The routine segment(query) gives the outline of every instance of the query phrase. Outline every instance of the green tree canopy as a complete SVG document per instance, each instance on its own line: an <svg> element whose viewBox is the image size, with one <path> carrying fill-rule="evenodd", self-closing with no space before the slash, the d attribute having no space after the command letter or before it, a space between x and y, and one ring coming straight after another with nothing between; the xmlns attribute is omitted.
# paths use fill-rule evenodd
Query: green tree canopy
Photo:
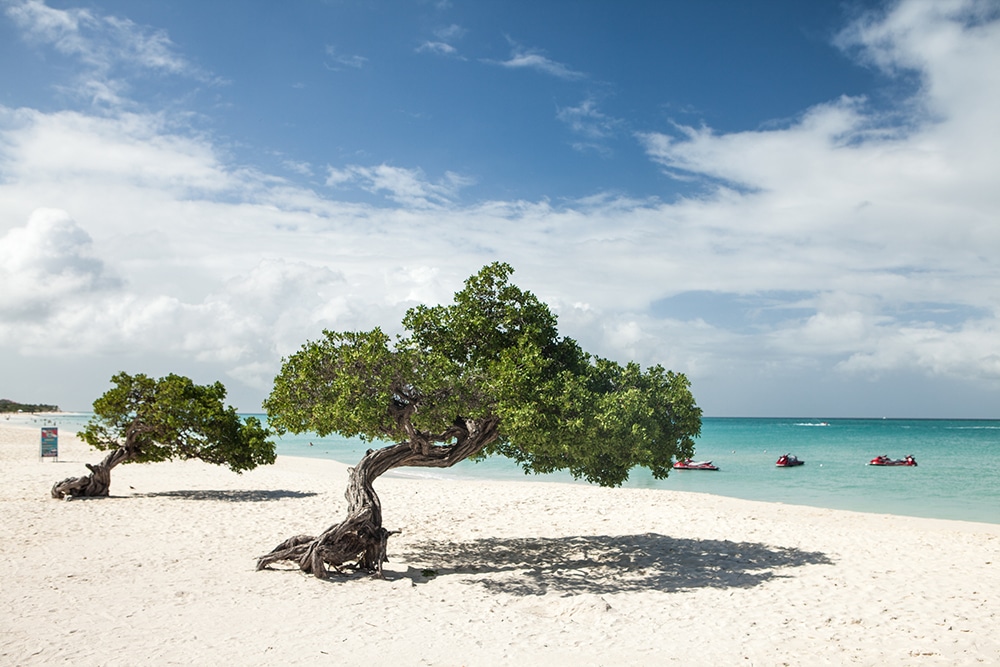
<svg viewBox="0 0 1000 667"><path fill-rule="evenodd" d="M212 464L225 465L238 473L275 461L275 445L268 440L269 432L257 418L242 419L233 407L224 405L226 390L222 384L198 385L188 378L172 374L156 379L140 374L132 375L122 372L112 377L113 387L95 401L93 407L94 415L78 435L96 449L111 452L101 464L87 466L92 475L64 480L53 487L52 496L59 498L69 495L108 495L111 469L120 463L145 463L179 459L198 459Z"/></svg>
<svg viewBox="0 0 1000 667"><path fill-rule="evenodd" d="M450 305L413 307L401 321L406 333L392 339L378 328L365 332L324 332L320 340L309 342L285 361L265 406L271 426L279 431L331 433L399 443L371 453L373 465L359 464L354 473L368 478L354 480L347 496L357 500L348 513L364 515L367 502L377 506L377 497L367 492L375 476L397 466L450 466L465 458L498 454L514 459L528 472L545 473L565 469L577 478L608 486L621 485L635 466L647 467L657 479L667 476L674 460L693 456L694 438L700 433L701 417L685 376L654 366L643 371L635 362L624 365L585 353L573 339L558 336L555 317L544 303L509 282L511 266L495 262L468 279ZM336 552L333 535L339 524L317 538L317 544L330 552L324 562L337 566L350 554ZM303 545L282 545L258 564L303 557ZM381 566L366 556L361 563L372 570ZM302 566L323 577L316 561ZM374 534L382 530L380 517L368 527Z"/></svg>
<svg viewBox="0 0 1000 667"><path fill-rule="evenodd" d="M308 343L286 362L265 405L272 426L282 431L328 433L398 442L417 437L439 442L459 416L472 419L498 418L498 437L477 453L481 457L499 453L520 463L527 472L545 473L565 469L578 478L604 485L620 485L634 466L647 467L657 479L667 476L674 459L691 456L702 421L685 376L654 366L644 371L635 363L621 364L585 353L574 340L557 336L555 315L532 294L507 282L513 271L508 264L494 263L470 278L452 305L418 306L407 312L402 322L409 335L392 340L380 330L344 333L325 331L322 339Z"/></svg>

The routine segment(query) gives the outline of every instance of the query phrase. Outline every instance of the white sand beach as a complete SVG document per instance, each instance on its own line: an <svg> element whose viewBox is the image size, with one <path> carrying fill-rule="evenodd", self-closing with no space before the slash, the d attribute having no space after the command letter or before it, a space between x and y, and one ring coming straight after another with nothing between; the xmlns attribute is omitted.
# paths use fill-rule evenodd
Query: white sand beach
<svg viewBox="0 0 1000 667"><path fill-rule="evenodd" d="M277 464L240 475L199 461L119 466L112 476L112 498L65 502L48 496L52 482L87 472L83 464L103 458L67 433L61 433L59 462L38 460L38 429L0 423L0 454L4 475L0 548L5 571L0 584L0 665L270 665L277 664L362 665L999 665L1000 652L1000 526L866 514L743 501L700 494L529 482L486 482L387 477L378 482L387 528L403 531L391 539L386 581L355 575L321 581L293 569L255 570L255 558L293 534L318 532L342 518L347 467L330 461L280 457Z"/></svg>

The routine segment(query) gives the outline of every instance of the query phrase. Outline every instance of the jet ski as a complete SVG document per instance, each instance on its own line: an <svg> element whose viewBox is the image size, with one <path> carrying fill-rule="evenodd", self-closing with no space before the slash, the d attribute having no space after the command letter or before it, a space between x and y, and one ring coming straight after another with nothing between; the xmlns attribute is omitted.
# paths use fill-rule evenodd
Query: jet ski
<svg viewBox="0 0 1000 667"><path fill-rule="evenodd" d="M887 456L878 456L872 459L868 464L874 466L916 466L918 465L915 459L912 455L908 455L903 459L891 459Z"/></svg>
<svg viewBox="0 0 1000 667"><path fill-rule="evenodd" d="M694 461L691 459L687 459L682 461L678 461L673 464L673 469L684 470L720 470L717 466L713 465L711 461Z"/></svg>
<svg viewBox="0 0 1000 667"><path fill-rule="evenodd" d="M776 467L792 467L804 465L805 462L790 454L786 454L779 457L776 463Z"/></svg>

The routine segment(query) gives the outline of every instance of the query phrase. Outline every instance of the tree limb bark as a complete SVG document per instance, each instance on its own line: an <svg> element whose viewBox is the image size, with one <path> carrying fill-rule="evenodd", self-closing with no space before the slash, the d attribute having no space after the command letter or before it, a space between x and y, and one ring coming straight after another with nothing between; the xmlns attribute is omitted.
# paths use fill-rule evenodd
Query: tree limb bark
<svg viewBox="0 0 1000 667"><path fill-rule="evenodd" d="M119 464L130 458L131 454L126 447L121 447L109 453L99 464L85 464L91 473L85 476L67 478L54 484L51 490L52 497L56 499L62 499L67 496L74 497L105 497L109 496L111 470Z"/></svg>
<svg viewBox="0 0 1000 667"><path fill-rule="evenodd" d="M51 490L52 497L56 499L62 499L66 497L105 497L109 496L111 470L116 466L135 457L138 453L137 440L139 435L149 431L148 427L143 426L138 420L134 420L127 429L125 435L125 444L112 451L97 465L85 464L91 473L85 476L67 478L54 484Z"/></svg>
<svg viewBox="0 0 1000 667"><path fill-rule="evenodd" d="M387 471L401 467L425 467L448 468L479 452L498 437L499 419L494 417L478 420L461 418L444 434L433 435L412 430L410 441L368 451L358 464L351 469L348 487L345 496L348 503L347 517L318 536L298 535L285 540L270 552L258 558L257 569L261 570L278 561L296 562L301 570L322 579L329 577L328 566L341 573L348 566L366 571L379 578L383 577L382 566L387 560L387 540L394 532L383 528L381 503L373 487L374 481ZM451 445L429 446L432 441L452 441Z"/></svg>

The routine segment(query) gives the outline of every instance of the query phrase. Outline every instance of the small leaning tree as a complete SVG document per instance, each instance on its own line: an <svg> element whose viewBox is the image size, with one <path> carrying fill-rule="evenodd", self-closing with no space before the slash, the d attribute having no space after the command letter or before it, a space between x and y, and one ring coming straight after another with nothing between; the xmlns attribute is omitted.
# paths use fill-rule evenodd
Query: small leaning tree
<svg viewBox="0 0 1000 667"><path fill-rule="evenodd" d="M654 366L644 371L633 362L624 366L585 353L575 341L557 334L555 315L533 295L509 283L512 268L495 262L468 279L452 305L410 308L401 323L408 334L392 340L378 328L365 332L329 332L285 360L265 406L270 426L278 432L313 432L397 443L368 451L349 474L347 517L317 536L299 535L288 539L257 560L259 570L279 561L295 562L301 570L326 579L330 567L341 573L344 567L363 569L381 578L391 532L383 528L381 506L372 484L383 473L402 466L448 468L465 459L502 455L517 461L528 474L567 470L576 478L607 486L620 486L634 466L647 467L657 479L667 476L675 459L691 457L702 420L685 376Z"/></svg>
<svg viewBox="0 0 1000 667"><path fill-rule="evenodd" d="M233 407L224 407L226 389L221 383L197 385L189 378L172 374L156 380L142 374L130 375L123 372L112 377L113 387L94 402L92 418L78 435L91 446L109 453L99 464L87 464L89 475L61 480L51 488L53 498L109 496L111 470L119 464L159 462L174 459L197 459L214 464L225 464L238 473L275 461L275 444L268 440L269 432L254 416L243 420Z"/></svg>

